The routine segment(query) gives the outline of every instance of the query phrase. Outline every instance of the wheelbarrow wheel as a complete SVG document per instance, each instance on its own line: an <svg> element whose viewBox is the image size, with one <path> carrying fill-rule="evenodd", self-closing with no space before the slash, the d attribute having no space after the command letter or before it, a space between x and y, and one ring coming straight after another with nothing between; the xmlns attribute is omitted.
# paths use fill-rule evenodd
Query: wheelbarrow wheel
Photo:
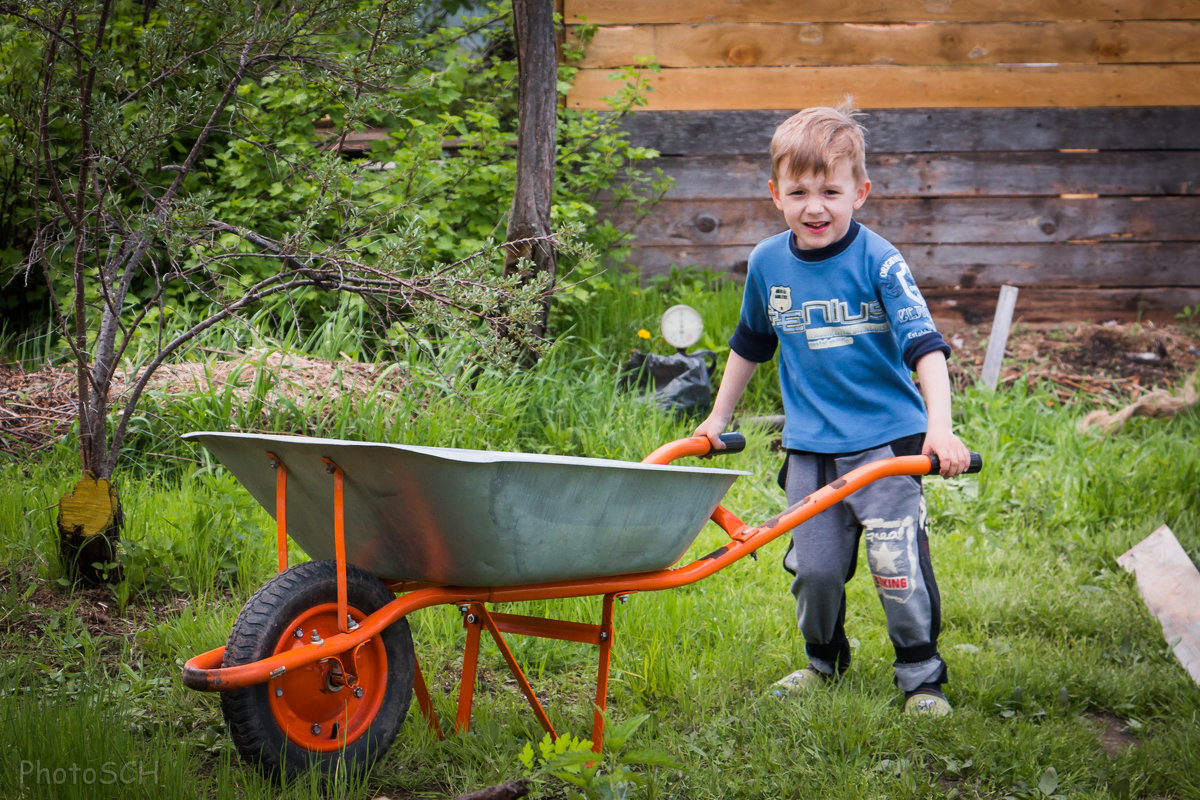
<svg viewBox="0 0 1200 800"><path fill-rule="evenodd" d="M244 759L268 774L294 776L312 767L327 775L363 771L385 754L406 716L412 693L415 659L408 621L402 618L357 647L250 687L221 693L221 706L234 743ZM263 585L243 607L233 627L222 659L225 667L251 663L338 634L336 564L330 560L295 565ZM357 623L392 600L393 595L377 578L352 565L347 567L348 613Z"/></svg>

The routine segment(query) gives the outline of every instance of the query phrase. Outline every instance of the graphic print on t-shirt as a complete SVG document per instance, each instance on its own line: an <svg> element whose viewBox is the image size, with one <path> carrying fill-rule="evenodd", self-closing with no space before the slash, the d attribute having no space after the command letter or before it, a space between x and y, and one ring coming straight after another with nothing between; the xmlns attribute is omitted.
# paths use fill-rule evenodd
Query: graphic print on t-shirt
<svg viewBox="0 0 1200 800"><path fill-rule="evenodd" d="M878 301L860 302L857 311L852 311L847 301L834 298L827 300L810 300L793 309L791 286L773 284L769 287L767 316L779 335L804 333L809 349L816 350L851 345L858 335L890 332L890 328L883 305Z"/></svg>

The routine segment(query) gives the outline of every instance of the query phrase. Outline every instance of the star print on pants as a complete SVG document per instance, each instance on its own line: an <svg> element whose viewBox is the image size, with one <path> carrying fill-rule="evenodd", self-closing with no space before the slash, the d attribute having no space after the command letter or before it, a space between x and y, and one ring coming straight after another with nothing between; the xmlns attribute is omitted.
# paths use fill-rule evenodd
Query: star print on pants
<svg viewBox="0 0 1200 800"><path fill-rule="evenodd" d="M874 549L873 553L877 572L882 573L894 574L899 572L896 562L897 558L901 555L901 551L892 548L891 545L885 543Z"/></svg>

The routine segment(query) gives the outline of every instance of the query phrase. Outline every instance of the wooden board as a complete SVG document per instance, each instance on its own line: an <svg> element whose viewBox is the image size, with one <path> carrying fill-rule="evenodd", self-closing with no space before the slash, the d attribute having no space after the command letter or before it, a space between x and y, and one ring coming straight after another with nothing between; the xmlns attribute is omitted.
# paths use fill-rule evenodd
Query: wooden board
<svg viewBox="0 0 1200 800"><path fill-rule="evenodd" d="M899 199L872 197L854 216L892 242L930 244L1006 244L1186 242L1200 243L1200 197L1176 198L1100 198L1093 200L1028 197ZM616 208L607 216L621 229L634 230L641 245L695 244L700 245L753 244L784 229L783 218L770 199L726 200L711 198L694 200L666 200L657 204L645 219L635 220L626 208Z"/></svg>
<svg viewBox="0 0 1200 800"><path fill-rule="evenodd" d="M866 159L874 197L900 197L1059 196L1069 194L1157 196L1194 196L1200 194L1200 150L1188 152L955 153L898 155L873 153ZM659 158L654 164L675 182L666 196L677 200L710 198L753 199L768 197L767 184L770 177L770 161L766 153L741 156L704 156Z"/></svg>
<svg viewBox="0 0 1200 800"><path fill-rule="evenodd" d="M1042 245L939 244L926 246L897 242L923 290L936 287L984 288L1012 284L1023 288L1092 286L1107 289L1150 288L1167 291L1191 288L1200 290L1196 280L1200 270L1200 243L1176 243L1080 245L1076 244ZM744 273L753 244L704 246L677 243L639 246L632 253L628 261L647 275L666 273L674 266L698 266L736 275ZM1176 314L1187 302L1181 296L1176 306Z"/></svg>
<svg viewBox="0 0 1200 800"><path fill-rule="evenodd" d="M1069 321L1098 321L1177 323L1178 310L1182 305L1200 303L1200 289L1114 289L1098 290L1082 288L1071 289L1058 287L1022 287L1014 319L1017 324L1042 324ZM998 287L983 289L946 289L932 288L923 292L934 318L942 325L957 324L977 325L987 323L994 315L998 298Z"/></svg>
<svg viewBox="0 0 1200 800"><path fill-rule="evenodd" d="M1138 589L1151 613L1161 622L1164 635L1176 656L1195 682L1200 686L1200 573L1169 528L1164 525L1117 559L1118 564L1136 576Z"/></svg>
<svg viewBox="0 0 1200 800"><path fill-rule="evenodd" d="M1200 64L1172 65L1145 65L963 66L957 67L891 66L711 68L684 68L642 72L648 86L645 110L792 109L815 105L835 105L851 95L860 106L883 108L1143 106L1200 106ZM569 108L607 110L612 107L606 99L620 89L620 71L581 70L566 98Z"/></svg>
<svg viewBox="0 0 1200 800"><path fill-rule="evenodd" d="M1012 0L959 0L936 2L928 0L891 0L884 4L876 0L843 0L837 3L800 3L795 0L755 0L751 2L732 2L720 0L563 0L563 13L566 24L586 23L595 25L688 22L853 22L876 23L931 20L983 21L994 20L1115 20L1130 19L1196 19L1200 13L1194 0Z"/></svg>
<svg viewBox="0 0 1200 800"><path fill-rule="evenodd" d="M1048 151L1066 149L1131 150L1200 150L1200 107L1157 107L1122 108L882 109L865 107L860 121L867 129L869 154L891 153ZM639 112L621 119L620 126L637 146L651 148L667 155L748 154L759 156L767 153L773 130L800 107L784 110Z"/></svg>
<svg viewBox="0 0 1200 800"><path fill-rule="evenodd" d="M869 64L928 65L1067 63L1187 63L1200 61L1200 21L1133 21L1125 22L1065 20L1057 22L950 23L938 22L866 25L837 23L784 23L620 25L596 28L578 65L583 68L611 68L637 64L641 58L652 57L660 67L753 66L819 66Z"/></svg>

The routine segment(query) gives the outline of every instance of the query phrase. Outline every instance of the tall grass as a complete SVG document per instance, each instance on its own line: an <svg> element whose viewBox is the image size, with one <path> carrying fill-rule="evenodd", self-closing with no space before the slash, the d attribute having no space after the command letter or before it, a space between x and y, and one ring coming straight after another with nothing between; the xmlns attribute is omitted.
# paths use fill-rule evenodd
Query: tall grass
<svg viewBox="0 0 1200 800"><path fill-rule="evenodd" d="M793 703L770 695L770 683L804 663L779 542L695 586L636 596L617 610L609 709L615 720L651 715L629 747L669 755L685 767L652 769L649 783L628 795L660 798L867 797L1200 797L1194 762L1200 742L1200 693L1180 667L1116 557L1161 524L1169 524L1194 560L1200 553L1200 416L1194 411L1171 420L1136 419L1116 436L1079 435L1074 427L1086 404L1066 406L1038 386L1022 384L997 392L972 387L956 398L957 430L987 464L979 476L926 481L934 562L944 601L942 650L950 666L953 718L914 721L902 718L882 613L862 565L848 588L848 623L855 663L843 683ZM223 643L241 602L273 572L272 520L205 452L177 441L183 430L242 428L385 441L638 459L663 441L688 434L696 422L657 412L647 397L619 389L618 368L665 306L684 301L699 307L708 322L702 345L722 352L740 300L738 291L675 275L669 284L647 290L611 277L609 290L596 290L539 364L528 371L472 367L466 347L431 365L418 349L396 353L394 368L409 380L406 391L330 402L320 395L282 403L265 400L272 376L261 375L255 403L245 404L231 391L149 398L121 489L127 512L127 580L114 591L137 631L125 638L94 630L77 612L90 598L59 587L50 506L73 476L74 456L64 447L36 463L0 465L0 560L0 624L8 626L0 648L0 740L5 748L0 781L30 797L116 796L203 797L444 797L521 776L520 749L543 735L505 674L497 650L486 642L471 732L437 741L414 709L391 752L366 781L321 788L313 779L282 789L253 774L232 753L214 696L185 691L178 682L181 660ZM587 735L596 652L579 644L516 638L511 643L560 731ZM455 608L432 608L413 616L415 644L444 724L452 718L464 629ZM735 483L724 503L749 523L760 523L783 507L771 432L750 429L748 449L714 464L751 471ZM50 771L154 760L162 777L152 788L22 784L21 764L39 761ZM521 605L512 611L596 621L599 601L587 598ZM779 413L772 369L763 369L744 405L745 414ZM337 322L303 346L335 356L353 344L354 320ZM701 556L723 543L725 534L709 525L684 560ZM543 774L536 796L562 797L564 784ZM280 342L263 333L255 341L270 348Z"/></svg>

